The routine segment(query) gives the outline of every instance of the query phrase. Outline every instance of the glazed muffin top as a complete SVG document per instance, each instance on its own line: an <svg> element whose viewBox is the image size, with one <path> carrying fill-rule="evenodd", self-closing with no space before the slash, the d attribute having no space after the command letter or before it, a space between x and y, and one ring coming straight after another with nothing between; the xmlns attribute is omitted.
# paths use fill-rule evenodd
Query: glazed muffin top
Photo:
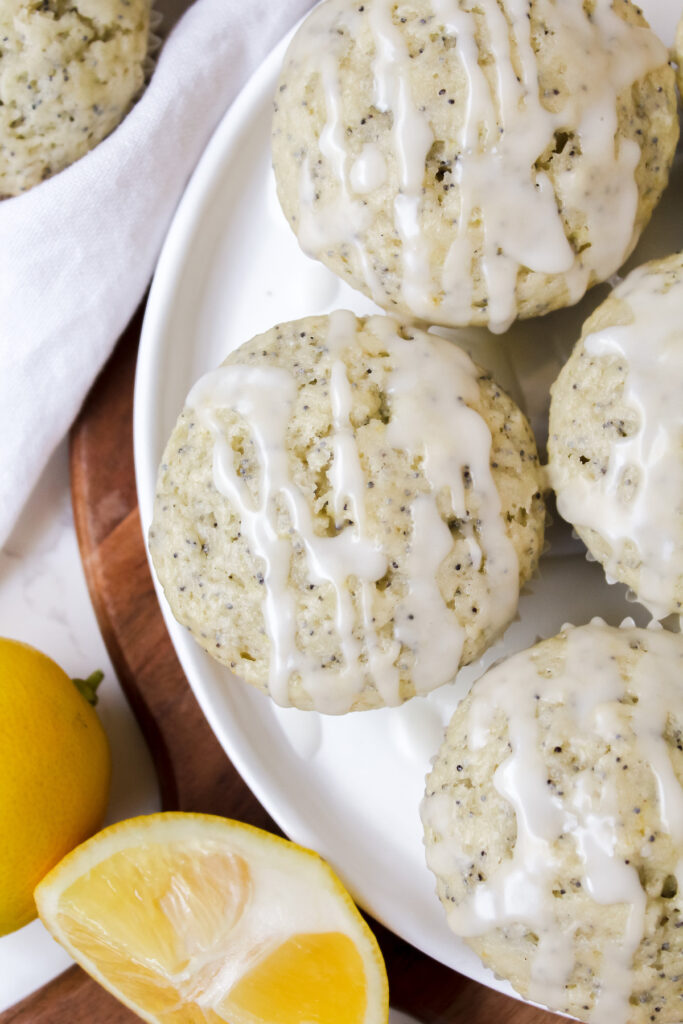
<svg viewBox="0 0 683 1024"><path fill-rule="evenodd" d="M556 492L558 511L571 523L611 578L626 583L657 619L683 610L683 254L674 254L664 259L654 260L633 271L590 316L583 327L582 336L552 388L549 434L549 479Z"/></svg>
<svg viewBox="0 0 683 1024"><path fill-rule="evenodd" d="M674 80L666 51L630 0L594 0L577 3L445 0L327 0L308 16L289 47L275 98L273 156L280 201L302 247L392 313L443 325L484 324L501 331L517 316L532 316L577 301L591 284L609 277L626 260L665 186L679 131Z"/></svg>
<svg viewBox="0 0 683 1024"><path fill-rule="evenodd" d="M479 656L515 615L520 584L533 572L542 546L544 511L536 450L529 426L515 404L454 344L380 316L360 320L347 311L283 324L245 344L194 387L168 443L159 474L149 549L173 612L211 655L280 703L335 713L396 704L451 680L460 666Z"/></svg>
<svg viewBox="0 0 683 1024"><path fill-rule="evenodd" d="M595 619L588 626L565 627L559 635L504 660L479 679L453 716L427 783L422 810L428 864L437 876L437 890L450 924L498 975L508 978L521 995L595 1024L648 1024L652 1021L679 1022L683 1000L683 877L683 637L660 629L615 628Z"/></svg>

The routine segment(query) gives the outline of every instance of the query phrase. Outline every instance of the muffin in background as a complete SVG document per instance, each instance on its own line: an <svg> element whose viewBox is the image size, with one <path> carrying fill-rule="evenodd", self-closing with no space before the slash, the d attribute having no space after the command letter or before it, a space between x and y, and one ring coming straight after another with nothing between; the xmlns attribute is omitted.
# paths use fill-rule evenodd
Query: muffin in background
<svg viewBox="0 0 683 1024"><path fill-rule="evenodd" d="M303 22L288 50L275 96L273 157L280 203L303 249L394 315L449 326L480 324L501 332L517 317L532 317L577 302L588 287L613 275L631 253L667 182L679 132L674 77L664 45L648 28L639 8L628 0L596 3L504 0L479 5L460 0L366 0L325 0Z"/></svg>
<svg viewBox="0 0 683 1024"><path fill-rule="evenodd" d="M453 680L460 666L478 658L505 629L516 613L519 589L534 571L542 548L545 516L536 446L526 419L509 397L461 349L446 340L382 316L357 319L351 312L342 311L282 324L244 344L194 386L162 457L149 544L153 561L173 613L209 654L279 703L336 714L397 704Z"/></svg>
<svg viewBox="0 0 683 1024"><path fill-rule="evenodd" d="M611 579L625 583L657 619L683 612L683 254L676 254L652 261L631 272L585 322L580 339L552 388L548 445L550 482L557 495L558 511L574 528Z"/></svg>
<svg viewBox="0 0 683 1024"><path fill-rule="evenodd" d="M467 941L487 965L525 997L587 1022L622 1024L679 1023L683 1012L683 636L660 629L614 628L597 619L582 627L565 626L560 634L502 661L479 679L454 714L428 780L422 809L427 861L437 880L437 892L452 930Z"/></svg>
<svg viewBox="0 0 683 1024"><path fill-rule="evenodd" d="M150 0L31 0L4 0L0 6L0 199L18 195L73 163L104 139L123 119L143 86L149 39Z"/></svg>

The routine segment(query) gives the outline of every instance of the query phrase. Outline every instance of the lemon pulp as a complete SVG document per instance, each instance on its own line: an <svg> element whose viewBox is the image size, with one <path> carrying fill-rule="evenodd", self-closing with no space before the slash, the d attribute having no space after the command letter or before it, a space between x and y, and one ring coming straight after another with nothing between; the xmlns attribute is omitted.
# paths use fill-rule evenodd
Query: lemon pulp
<svg viewBox="0 0 683 1024"><path fill-rule="evenodd" d="M332 870L314 854L284 840L239 823L203 815L159 814L112 826L69 855L39 886L36 895L42 919L55 936L89 972L146 1020L166 1024L383 1024L388 1016L386 973L375 939Z"/></svg>

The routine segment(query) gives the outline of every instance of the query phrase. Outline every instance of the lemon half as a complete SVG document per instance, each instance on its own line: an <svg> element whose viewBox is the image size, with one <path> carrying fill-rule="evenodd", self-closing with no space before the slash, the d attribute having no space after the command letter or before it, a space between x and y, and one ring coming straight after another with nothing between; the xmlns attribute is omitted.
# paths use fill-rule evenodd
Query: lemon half
<svg viewBox="0 0 683 1024"><path fill-rule="evenodd" d="M388 990L385 967L376 940L339 880L317 854L243 823L201 814L163 813L134 819L107 828L67 856L38 886L35 895L41 919L55 937L87 972L146 1021L167 1024L384 1024L388 1017Z"/></svg>

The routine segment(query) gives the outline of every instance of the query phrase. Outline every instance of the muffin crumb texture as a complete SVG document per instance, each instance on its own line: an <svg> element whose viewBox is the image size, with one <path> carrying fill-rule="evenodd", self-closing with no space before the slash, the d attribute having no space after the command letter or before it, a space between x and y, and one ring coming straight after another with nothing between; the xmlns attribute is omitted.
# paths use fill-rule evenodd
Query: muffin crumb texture
<svg viewBox="0 0 683 1024"><path fill-rule="evenodd" d="M507 978L523 996L584 1021L615 1024L674 1023L683 1016L683 637L660 629L614 628L594 619L588 626L566 627L559 635L511 657L485 673L455 712L427 783L422 810L428 864L436 876L438 894L451 925L498 975Z"/></svg>
<svg viewBox="0 0 683 1024"><path fill-rule="evenodd" d="M667 182L679 132L674 74L665 48L631 0L559 3L554 0L483 0L475 4L465 0L325 0L304 21L288 50L274 100L273 157L281 205L303 248L392 314L445 325L481 324L502 332L516 316L531 317L577 302L589 286L610 277L629 256Z"/></svg>
<svg viewBox="0 0 683 1024"><path fill-rule="evenodd" d="M70 165L103 140L124 117L144 83L144 66L148 49L150 0L4 0L0 6L0 199L18 195Z"/></svg>
<svg viewBox="0 0 683 1024"><path fill-rule="evenodd" d="M550 481L557 495L558 510L573 526L606 571L609 579L625 583L657 619L683 611L683 255L676 254L635 269L585 322L581 338L552 388L548 449Z"/></svg>
<svg viewBox="0 0 683 1024"><path fill-rule="evenodd" d="M515 615L520 585L533 573L542 547L544 508L535 442L524 416L503 391L454 344L385 317L358 319L346 311L280 325L242 346L194 387L171 437L160 468L150 550L173 612L210 655L282 704L334 713L397 704L453 679L459 667L479 657Z"/></svg>

